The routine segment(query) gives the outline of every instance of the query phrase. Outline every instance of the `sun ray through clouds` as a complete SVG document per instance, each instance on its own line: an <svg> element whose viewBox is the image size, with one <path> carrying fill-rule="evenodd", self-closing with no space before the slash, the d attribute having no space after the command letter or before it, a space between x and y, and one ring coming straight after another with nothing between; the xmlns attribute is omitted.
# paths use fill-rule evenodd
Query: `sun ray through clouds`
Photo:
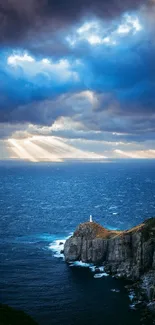
<svg viewBox="0 0 155 325"><path fill-rule="evenodd" d="M28 160L33 162L37 162L38 160L33 156L29 154L27 150L23 148L24 147L20 145L18 140L18 143L17 140L13 139L8 139L9 143L12 144L11 150L12 149L14 151L18 158Z"/></svg>
<svg viewBox="0 0 155 325"><path fill-rule="evenodd" d="M93 159L97 160L106 158L105 156L94 153L95 152L84 151L64 142L66 141L55 137L41 136L35 136L25 139L8 139L10 145L11 143L11 150L16 154L18 158L28 160L32 162L45 161L57 162L61 162L67 159Z"/></svg>
<svg viewBox="0 0 155 325"><path fill-rule="evenodd" d="M43 160L56 162L57 160L57 162L62 161L58 156L53 153L51 153L47 150L46 150L39 145L35 143L29 139L27 140L25 140L24 143L25 146L29 146L29 149L33 155L34 152L35 154L38 158L39 160Z"/></svg>

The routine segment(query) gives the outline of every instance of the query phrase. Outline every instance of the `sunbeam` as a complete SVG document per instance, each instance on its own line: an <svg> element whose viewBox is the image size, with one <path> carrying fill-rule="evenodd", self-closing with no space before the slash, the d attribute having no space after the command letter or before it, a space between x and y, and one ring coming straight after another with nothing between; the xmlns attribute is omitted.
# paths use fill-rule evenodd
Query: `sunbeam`
<svg viewBox="0 0 155 325"><path fill-rule="evenodd" d="M97 153L92 152L84 151L76 148L68 144L64 141L61 139L54 137L50 137L46 136L48 137L34 137L33 136L32 141L42 142L43 147L44 146L48 146L49 150L51 150L61 158L64 159L101 159L106 158L105 156L96 154Z"/></svg>
<svg viewBox="0 0 155 325"><path fill-rule="evenodd" d="M136 150L132 152L130 151L124 151L117 149L118 150L114 150L116 154L117 154L123 158L125 157L128 158L138 159L155 158L155 150L138 150L138 151Z"/></svg>
<svg viewBox="0 0 155 325"><path fill-rule="evenodd" d="M38 160L27 152L28 151L24 149L19 143L20 142L14 139L8 139L9 143L11 143L13 146L11 148L20 159L23 159L28 160L33 162L37 162Z"/></svg>
<svg viewBox="0 0 155 325"><path fill-rule="evenodd" d="M104 156L96 154L93 152L84 151L74 147L66 143L61 139L54 137L37 136L33 136L33 137L25 139L20 140L18 139L10 139L8 140L11 145L10 149L14 151L18 158L28 160L34 162L42 161L61 162L65 160L66 159L101 159L105 158Z"/></svg>
<svg viewBox="0 0 155 325"><path fill-rule="evenodd" d="M25 140L24 141L24 145L29 147L29 151L30 150L32 154L35 154L39 160L43 160L48 161L58 162L62 161L57 155L53 154L52 154L48 151L44 149L39 145L33 142L29 139Z"/></svg>

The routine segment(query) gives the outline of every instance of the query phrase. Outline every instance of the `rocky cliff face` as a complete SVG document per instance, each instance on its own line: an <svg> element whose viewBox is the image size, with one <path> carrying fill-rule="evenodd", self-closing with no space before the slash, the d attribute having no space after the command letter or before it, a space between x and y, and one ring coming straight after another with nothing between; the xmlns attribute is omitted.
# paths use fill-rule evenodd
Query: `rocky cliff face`
<svg viewBox="0 0 155 325"><path fill-rule="evenodd" d="M88 222L86 223L80 224L77 228L72 237L69 238L66 242L64 248L64 252L65 258L67 262L73 261L80 260L84 262L88 262L99 263L103 261L106 257L107 247L107 240L113 237L116 233L117 232L110 231L104 228L98 224L93 222L92 223Z"/></svg>
<svg viewBox="0 0 155 325"><path fill-rule="evenodd" d="M104 228L96 223L92 222L83 223L78 226L72 237L67 240L64 247L64 254L66 262L69 262L79 260L91 263L104 265L106 271L112 274L127 278L133 280L138 280L151 272L152 299L155 299L155 226L155 217L147 220L143 223L129 230L117 232L118 231L111 231Z"/></svg>
<svg viewBox="0 0 155 325"><path fill-rule="evenodd" d="M122 276L132 279L139 279L140 275L151 269L155 269L155 217L146 221L142 224L127 231L118 232L116 231L110 231L93 222L89 222L80 224L72 236L66 241L64 249L65 260L68 262L78 260L85 262L91 262L97 264L99 263L104 264L106 269L112 273L118 273Z"/></svg>

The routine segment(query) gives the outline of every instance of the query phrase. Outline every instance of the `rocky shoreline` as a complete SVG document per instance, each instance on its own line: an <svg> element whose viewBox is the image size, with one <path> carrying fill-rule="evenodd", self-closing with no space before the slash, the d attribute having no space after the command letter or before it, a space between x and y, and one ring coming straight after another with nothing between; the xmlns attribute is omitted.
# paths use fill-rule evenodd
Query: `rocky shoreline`
<svg viewBox="0 0 155 325"><path fill-rule="evenodd" d="M154 324L155 316L155 218L150 218L134 228L124 231L111 231L94 222L87 222L79 225L72 236L66 240L64 247L64 253L65 261L68 263L76 261L81 261L85 263L92 263L96 265L102 265L107 273L117 277L129 280L132 283L126 288L129 292L134 290L135 294L133 303L142 308L143 314L142 325L144 320L148 319L148 324ZM147 312L149 308L151 314Z"/></svg>

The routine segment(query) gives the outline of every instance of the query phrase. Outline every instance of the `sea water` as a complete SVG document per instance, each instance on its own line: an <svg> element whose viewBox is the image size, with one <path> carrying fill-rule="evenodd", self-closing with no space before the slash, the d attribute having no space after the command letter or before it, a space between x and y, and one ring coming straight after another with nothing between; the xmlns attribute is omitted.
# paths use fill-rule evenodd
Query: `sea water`
<svg viewBox="0 0 155 325"><path fill-rule="evenodd" d="M78 262L66 265L63 258L62 249L66 238L71 235L79 223L87 221L91 213L94 220L102 225L111 229L127 229L141 222L148 217L155 216L155 161L148 161L144 161L93 163L32 164L28 163L0 163L0 217L1 221L0 232L0 255L1 261L0 276L1 302L25 311L34 317L40 325L117 325L139 325L141 316L139 310L131 310L132 302L125 288L125 282L120 279L118 280L106 274L103 268L99 272L95 272L95 266Z"/></svg>

